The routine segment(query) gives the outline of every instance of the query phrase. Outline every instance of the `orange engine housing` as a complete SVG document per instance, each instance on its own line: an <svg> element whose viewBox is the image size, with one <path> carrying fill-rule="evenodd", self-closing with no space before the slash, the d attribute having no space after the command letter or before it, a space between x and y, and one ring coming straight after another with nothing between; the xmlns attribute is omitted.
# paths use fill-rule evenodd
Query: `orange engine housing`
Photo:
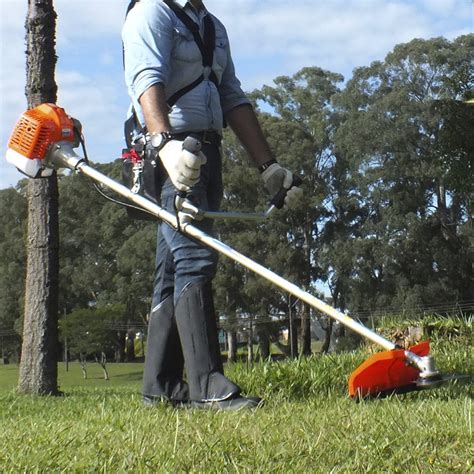
<svg viewBox="0 0 474 474"><path fill-rule="evenodd" d="M9 140L8 147L23 156L30 159L37 160L43 160L49 147L52 143L64 141L74 142L74 124L73 119L68 116L62 108L54 104L44 103L35 108L29 110L24 113L18 121Z"/></svg>

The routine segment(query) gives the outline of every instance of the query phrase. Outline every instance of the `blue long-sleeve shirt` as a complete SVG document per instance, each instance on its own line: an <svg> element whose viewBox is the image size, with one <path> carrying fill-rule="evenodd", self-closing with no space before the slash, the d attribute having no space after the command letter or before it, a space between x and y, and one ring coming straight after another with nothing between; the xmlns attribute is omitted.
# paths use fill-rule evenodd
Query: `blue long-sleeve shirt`
<svg viewBox="0 0 474 474"><path fill-rule="evenodd" d="M140 122L144 124L143 114L138 99L147 89L156 84L163 84L166 98L171 97L174 93L196 80L203 72L202 57L191 33L168 6L160 0L140 0L128 14L122 30L125 64L125 79L132 102ZM218 79L219 88L210 80L206 79L179 99L168 114L172 130L176 132L210 130L222 131L223 123L223 115L238 105L249 103L235 74L227 33L224 26L216 17L212 16L215 25L216 41L212 68ZM185 7L185 12L200 26L202 35L204 16L209 13L203 8L198 12L188 3Z"/></svg>

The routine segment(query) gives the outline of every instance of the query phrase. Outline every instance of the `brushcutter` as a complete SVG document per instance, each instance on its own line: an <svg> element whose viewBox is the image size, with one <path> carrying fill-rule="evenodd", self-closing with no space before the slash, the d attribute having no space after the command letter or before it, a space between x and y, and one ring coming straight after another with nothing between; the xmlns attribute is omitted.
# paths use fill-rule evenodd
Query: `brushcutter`
<svg viewBox="0 0 474 474"><path fill-rule="evenodd" d="M369 358L352 373L349 380L349 393L351 397L369 397L395 392L403 392L436 387L457 376L442 376L437 369L427 341L405 350L377 333L278 275L192 225L193 219L200 211L194 209L181 223L178 215L169 212L153 202L133 192L123 185L101 173L90 166L87 159L76 154L74 150L79 144L81 133L80 123L66 114L63 109L53 104L43 104L24 113L18 121L11 136L6 155L7 160L30 178L38 178L51 175L52 171L66 168L84 175L112 190L140 208L152 214L162 221L226 256L264 278L286 292L292 295L344 325L361 336L381 346L385 351L377 353ZM268 211L262 215L255 215L250 218L268 217ZM207 214L199 217L221 217Z"/></svg>

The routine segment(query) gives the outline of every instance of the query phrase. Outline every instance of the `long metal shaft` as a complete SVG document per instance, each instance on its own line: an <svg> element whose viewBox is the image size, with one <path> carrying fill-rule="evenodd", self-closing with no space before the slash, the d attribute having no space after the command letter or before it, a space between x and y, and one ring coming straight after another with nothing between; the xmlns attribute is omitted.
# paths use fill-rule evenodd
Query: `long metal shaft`
<svg viewBox="0 0 474 474"><path fill-rule="evenodd" d="M349 328L363 337L379 345L388 351L396 348L395 344L388 340L312 295L268 269L248 258L224 243L203 232L190 224L181 225L181 230L205 245L225 255L289 293ZM94 169L76 154L69 143L62 142L55 145L51 153L51 161L54 166L60 168L66 167L79 172L102 184L155 215L161 220L177 228L177 220L176 216L145 198L132 192L126 187Z"/></svg>

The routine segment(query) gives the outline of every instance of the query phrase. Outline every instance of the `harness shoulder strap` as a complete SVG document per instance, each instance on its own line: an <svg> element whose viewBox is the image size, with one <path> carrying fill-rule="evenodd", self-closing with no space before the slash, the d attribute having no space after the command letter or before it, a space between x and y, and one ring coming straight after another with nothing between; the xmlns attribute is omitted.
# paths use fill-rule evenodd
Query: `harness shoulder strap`
<svg viewBox="0 0 474 474"><path fill-rule="evenodd" d="M203 39L199 32L199 26L185 13L183 9L172 0L162 0L176 15L192 34L195 42L201 53L203 66L211 68L209 79L218 87L218 80L216 75L212 69L215 45L215 28L214 23L210 14L206 15L203 20L204 28ZM195 80L195 81L174 93L166 102L171 108L177 101L181 97L201 83L206 78L202 75Z"/></svg>
<svg viewBox="0 0 474 474"><path fill-rule="evenodd" d="M203 60L203 65L206 66L212 67L213 56L215 45L215 29L214 24L210 15L206 15L203 20L204 26L204 38L201 38L199 30L199 25L194 22L184 11L183 9L172 0L162 0L176 15L192 34L195 42L200 50Z"/></svg>
<svg viewBox="0 0 474 474"><path fill-rule="evenodd" d="M184 11L181 7L172 0L162 0L176 15L185 26L190 30L193 35L196 42L202 44L202 41L199 35L199 27ZM197 34L200 38L195 38Z"/></svg>
<svg viewBox="0 0 474 474"><path fill-rule="evenodd" d="M183 9L172 0L162 0L176 15L191 33L195 42L199 48L202 58L203 67L210 67L209 79L218 87L219 86L217 77L215 73L212 69L215 45L215 26L210 14L206 15L203 20L204 30L202 39L199 30L199 26L185 13ZM202 73L196 80L176 92L168 98L167 103L170 108L184 95L199 85L205 78ZM131 0L127 8L126 17L130 11L140 0ZM132 118L135 124L139 123L134 114Z"/></svg>
<svg viewBox="0 0 474 474"><path fill-rule="evenodd" d="M210 14L208 14L203 18L204 28L204 52L202 53L203 57L203 65L207 66L212 68L214 52L215 48L216 41L215 26Z"/></svg>

